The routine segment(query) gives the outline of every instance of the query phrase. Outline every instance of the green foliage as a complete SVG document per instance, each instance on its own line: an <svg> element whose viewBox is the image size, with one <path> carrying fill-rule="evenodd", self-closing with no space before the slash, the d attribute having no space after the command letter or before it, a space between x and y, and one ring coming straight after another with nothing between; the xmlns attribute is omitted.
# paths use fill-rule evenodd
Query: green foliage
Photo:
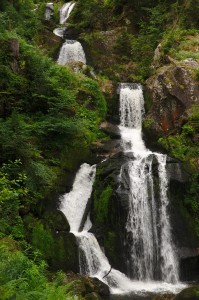
<svg viewBox="0 0 199 300"><path fill-rule="evenodd" d="M191 175L187 188L187 193L184 199L184 204L187 209L192 217L194 218L195 224L195 229L198 236L199 238L199 217L198 219L199 212L199 187L198 183L199 177L198 173L195 173Z"/></svg>
<svg viewBox="0 0 199 300"><path fill-rule="evenodd" d="M37 30L41 28L41 22L37 17L36 12L34 9L36 8L34 2L31 0L25 1L21 1L17 0L19 1L5 1L1 5L0 9L2 12L0 11L0 20L4 21L0 23L1 32L5 32L5 30L14 31L28 40L32 42L37 34Z"/></svg>
<svg viewBox="0 0 199 300"><path fill-rule="evenodd" d="M154 121L150 118L147 118L145 122L144 123L144 128L148 129L152 126L153 122Z"/></svg>
<svg viewBox="0 0 199 300"><path fill-rule="evenodd" d="M64 160L68 157L73 156L70 168L76 167L80 160L84 158L89 151L89 147L99 134L98 123L105 117L106 111L106 104L102 95L96 82L82 75L76 75L66 68L56 65L47 57L33 47L29 45L23 40L19 39L20 47L20 55L17 63L20 72L16 72L9 66L13 58L9 53L9 41L13 35L5 34L0 41L3 46L0 52L1 77L5 79L1 81L0 116L1 114L0 127L1 139L0 143L1 161L6 162L10 160L20 159L22 162L28 176L29 188L44 195L53 187L60 171L56 168L61 168L66 164ZM78 156L74 158L73 151L75 147L79 149ZM63 152L65 159L61 158ZM52 158L56 155L56 161Z"/></svg>
<svg viewBox="0 0 199 300"><path fill-rule="evenodd" d="M19 171L21 166L21 161L16 161L14 162L9 162L8 164L4 164L0 171L0 217L1 215L0 222L0 235L2 236L9 235L17 239L20 239L24 237L24 232L23 223L21 217L19 213L20 208L23 206L25 199L27 199L26 207L31 203L31 195L29 191L26 187L27 176L23 171Z"/></svg>
<svg viewBox="0 0 199 300"><path fill-rule="evenodd" d="M98 127L100 122L106 115L106 102L100 91L97 83L84 75L73 73L69 68L60 66L47 57L34 43L40 42L40 30L50 30L42 25L41 19L44 15L45 1L19 0L0 2L0 29L2 33L0 39L0 136L0 238L11 237L19 241L24 252L41 262L37 264L28 258L20 250L13 254L5 250L5 257L1 256L0 248L0 289L1 299L60 299L66 299L67 295L64 287L54 278L53 283L48 282L46 275L46 268L38 257L42 258L51 263L52 268L59 262L61 268L68 258L68 265L77 261L75 243L69 237L66 242L61 236L57 241L60 250L56 251L55 239L50 229L45 224L38 220L45 198L54 190L59 190L60 173L65 179L65 173L75 170L82 160L86 160L90 153L91 145L100 134ZM56 18L58 18L58 2L56 4ZM67 299L77 299L70 294ZM7 276L13 272L17 276ZM3 280L3 272L6 272Z"/></svg>
<svg viewBox="0 0 199 300"><path fill-rule="evenodd" d="M51 252L54 250L54 241L52 235L50 231L44 228L43 224L38 222L35 225L32 232L32 244L34 248L39 250L45 259L49 259L48 258L53 256L54 253Z"/></svg>
<svg viewBox="0 0 199 300"><path fill-rule="evenodd" d="M114 5L114 1L108 1L86 0L81 0L77 2L76 9L72 12L71 19L70 18L71 23L70 25L78 29L84 30L85 29L93 30L94 29L107 30L108 25L112 22L115 17L112 13L112 5Z"/></svg>
<svg viewBox="0 0 199 300"><path fill-rule="evenodd" d="M199 155L199 151L198 147L194 141L193 140L194 135L196 131L191 122L184 125L180 134L172 135L168 136L167 138L165 137L159 138L158 143L166 149L172 156L184 161L190 162Z"/></svg>
<svg viewBox="0 0 199 300"><path fill-rule="evenodd" d="M0 243L0 292L2 300L10 300L14 299L27 300L39 299L44 300L54 300L75 299L68 294L68 298L66 291L68 287L64 282L64 276L62 273L58 273L53 279L53 283L49 282L46 275L46 265L43 260L37 264L33 261L27 258L21 251L15 250L10 251L7 245L8 240L6 244L3 240Z"/></svg>

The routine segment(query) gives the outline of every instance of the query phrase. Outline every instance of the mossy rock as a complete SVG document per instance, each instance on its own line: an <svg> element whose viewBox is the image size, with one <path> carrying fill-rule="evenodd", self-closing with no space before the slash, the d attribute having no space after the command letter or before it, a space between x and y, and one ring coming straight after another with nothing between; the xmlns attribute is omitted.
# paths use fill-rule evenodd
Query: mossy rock
<svg viewBox="0 0 199 300"><path fill-rule="evenodd" d="M177 300L199 300L199 286L197 286L193 287L187 288L181 291L174 299Z"/></svg>
<svg viewBox="0 0 199 300"><path fill-rule="evenodd" d="M42 221L34 220L33 219L34 223L30 237L31 244L37 249L39 250L43 258L46 259L52 271L57 271L62 270L66 272L69 271L79 272L78 246L77 245L75 236L69 232L70 228L68 222L65 217L61 211L52 211L50 212L46 212Z"/></svg>
<svg viewBox="0 0 199 300"><path fill-rule="evenodd" d="M72 296L76 295L77 297L81 297L81 299L90 300L97 300L108 299L110 293L109 288L106 284L102 282L97 278L92 278L82 275L76 274L72 272L66 274L65 280L64 280L67 286L67 292Z"/></svg>

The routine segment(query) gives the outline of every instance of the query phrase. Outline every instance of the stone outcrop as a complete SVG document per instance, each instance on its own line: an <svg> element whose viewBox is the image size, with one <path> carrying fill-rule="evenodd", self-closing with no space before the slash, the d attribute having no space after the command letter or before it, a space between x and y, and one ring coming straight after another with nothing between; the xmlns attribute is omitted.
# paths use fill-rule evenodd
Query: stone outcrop
<svg viewBox="0 0 199 300"><path fill-rule="evenodd" d="M194 71L199 68L199 64L195 61L189 60L178 62L171 58L167 57L167 62L168 64L156 70L156 74L149 78L146 82L146 90L147 98L150 103L151 107L148 112L145 121L145 130L150 137L154 136L157 137L166 135L179 129L186 121L191 112L192 105L199 105L199 87L198 83L194 78Z"/></svg>
<svg viewBox="0 0 199 300"><path fill-rule="evenodd" d="M46 5L45 20L50 21L54 14L54 4L52 3L47 3Z"/></svg>

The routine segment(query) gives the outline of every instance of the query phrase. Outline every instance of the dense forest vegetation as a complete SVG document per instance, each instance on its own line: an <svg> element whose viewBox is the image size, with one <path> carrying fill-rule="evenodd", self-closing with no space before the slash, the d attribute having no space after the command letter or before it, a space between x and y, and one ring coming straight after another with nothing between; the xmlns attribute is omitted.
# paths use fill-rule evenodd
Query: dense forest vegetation
<svg viewBox="0 0 199 300"><path fill-rule="evenodd" d="M71 173L75 172L81 163L90 159L94 155L92 150L96 142L109 139L99 128L100 122L111 116L115 111L116 96L109 90L109 81L115 86L121 80L144 83L151 75L155 74L155 69L151 67L156 47L161 43L161 54L160 65L164 63L166 55L178 61L189 58L199 61L198 43L199 17L199 0L79 0L69 20L70 28L80 35L80 40L85 44L92 66L79 73L74 73L71 67L57 65L55 59L60 46L60 41L51 43L53 29L58 27L59 19L58 8L66 1L55 1L54 18L50 22L44 21L45 1L33 0L1 0L0 9L0 159L0 300L21 299L67 299L80 299L73 296L74 287L67 283L65 275L61 271L55 274L52 270L51 262L55 255L51 253L55 246L51 232L43 221L46 202L56 193L64 192L64 187ZM183 162L190 175L190 181L187 185L187 194L182 205L186 215L192 216L192 228L199 236L198 167L198 144L199 112L197 105L192 107L190 113L182 125L165 135L159 135L156 142L167 153ZM199 71L197 68L192 74L195 81L199 81ZM110 35L110 40L105 42L106 31L113 32L114 38ZM147 118L144 124L146 131L150 128L150 118ZM146 111L150 111L151 105L149 100L146 104ZM96 72L96 76L91 75L93 67ZM97 47L103 43L105 48ZM101 60L101 55L107 56ZM111 55L107 55L111 49Z"/></svg>

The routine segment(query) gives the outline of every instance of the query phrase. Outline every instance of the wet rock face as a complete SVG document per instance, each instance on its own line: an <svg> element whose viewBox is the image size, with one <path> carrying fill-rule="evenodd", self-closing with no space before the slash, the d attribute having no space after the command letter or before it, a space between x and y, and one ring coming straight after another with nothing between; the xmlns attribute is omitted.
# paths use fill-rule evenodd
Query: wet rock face
<svg viewBox="0 0 199 300"><path fill-rule="evenodd" d="M149 78L146 82L146 90L149 96L152 100L152 106L147 115L147 119L151 119L152 122L151 127L152 130L160 135L168 133L176 129L181 126L187 117L190 109L193 104L199 104L199 86L197 82L193 79L193 75L194 69L199 67L199 64L196 63L193 65L181 62L180 64L172 60L171 64L158 69L156 75Z"/></svg>
<svg viewBox="0 0 199 300"><path fill-rule="evenodd" d="M180 273L181 275L180 280L183 281L188 281L192 282L196 281L199 282L199 249L192 249L192 252L190 248L188 249L184 248L186 249L181 249L183 250L181 254L185 256L185 258L180 260ZM194 256L195 254L195 258Z"/></svg>

